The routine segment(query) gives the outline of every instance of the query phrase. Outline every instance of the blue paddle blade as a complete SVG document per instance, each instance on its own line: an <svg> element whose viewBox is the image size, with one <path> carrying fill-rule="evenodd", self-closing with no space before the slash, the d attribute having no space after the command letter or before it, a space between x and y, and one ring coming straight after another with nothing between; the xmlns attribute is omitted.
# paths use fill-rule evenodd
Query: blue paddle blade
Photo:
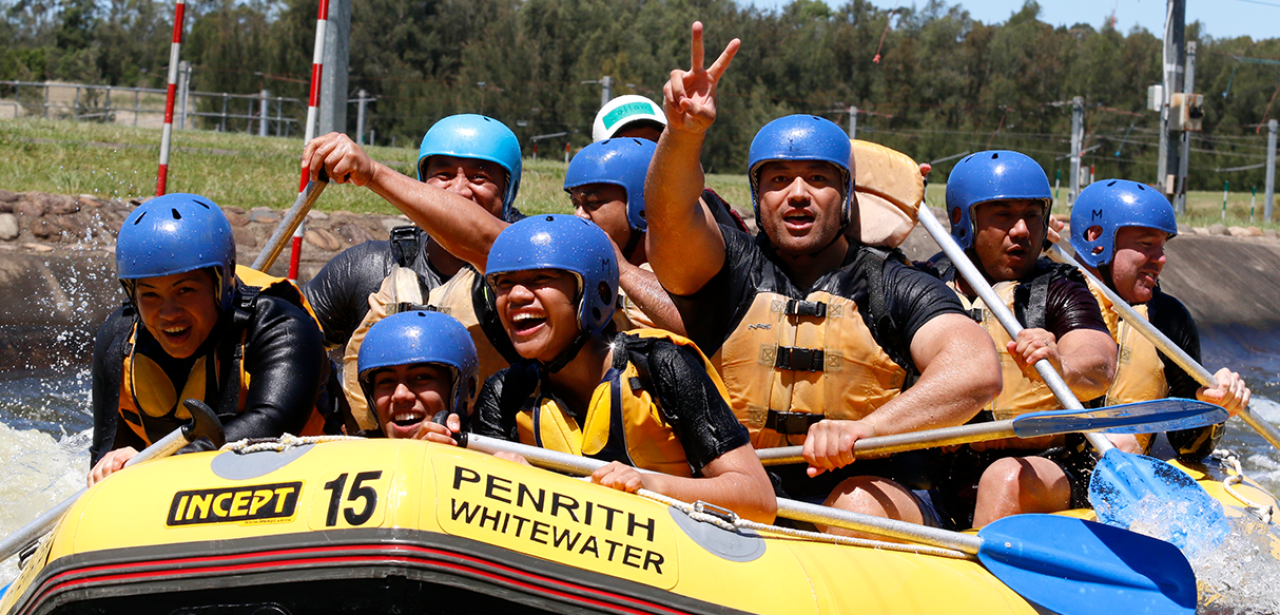
<svg viewBox="0 0 1280 615"><path fill-rule="evenodd" d="M1194 479L1166 462L1146 456L1123 453L1117 449L1111 449L1098 462L1089 484L1089 499L1100 521L1109 525L1132 530L1168 541L1190 556L1216 546L1229 536L1231 529L1220 502L1211 497Z"/></svg>
<svg viewBox="0 0 1280 615"><path fill-rule="evenodd" d="M1224 422L1230 415L1219 406L1196 400L1177 398L1167 398L1158 400L1139 402L1078 411L1068 410L1032 413L1014 419L1013 428L1018 437L1026 438L1074 432L1139 433L1151 433L1189 429Z"/></svg>
<svg viewBox="0 0 1280 615"><path fill-rule="evenodd" d="M1192 615L1196 612L1197 591L1194 573L1186 557L1174 546L1166 542L1117 528L1073 518L1048 515L1027 514L1004 518L984 527L978 535L984 540L977 556L990 572L1023 597L1051 611L1065 615L1094 615L1101 613Z"/></svg>

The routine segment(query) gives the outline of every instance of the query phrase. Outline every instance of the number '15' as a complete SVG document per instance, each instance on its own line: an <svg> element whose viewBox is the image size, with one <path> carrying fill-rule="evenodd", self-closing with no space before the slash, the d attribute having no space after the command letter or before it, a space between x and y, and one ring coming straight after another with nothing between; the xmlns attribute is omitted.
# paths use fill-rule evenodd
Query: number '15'
<svg viewBox="0 0 1280 615"><path fill-rule="evenodd" d="M372 486L363 486L365 482L379 479L382 474L381 470L364 472L356 474L346 498L350 502L364 499L364 506L357 512L353 506L347 506L342 510L345 520L349 525L356 526L366 523L372 516L376 508L378 494ZM324 489L331 491L331 495L326 518L326 527L337 526L339 507L348 477L348 473L343 473L333 480L324 484Z"/></svg>

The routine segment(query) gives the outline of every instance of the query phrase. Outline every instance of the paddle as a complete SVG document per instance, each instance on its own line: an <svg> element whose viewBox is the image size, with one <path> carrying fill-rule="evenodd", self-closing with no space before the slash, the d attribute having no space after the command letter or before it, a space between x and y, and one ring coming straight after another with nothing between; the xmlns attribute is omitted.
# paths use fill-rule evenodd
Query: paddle
<svg viewBox="0 0 1280 615"><path fill-rule="evenodd" d="M192 418L189 423L174 431L149 446L125 463L126 468L155 459L167 457L201 437L207 438L220 448L225 442L222 426L214 412L204 403L190 398L183 403L190 411ZM14 555L52 529L56 523L87 489L81 490L0 541L0 562Z"/></svg>
<svg viewBox="0 0 1280 615"><path fill-rule="evenodd" d="M1220 422L1228 415L1221 407L1205 402L1176 398L1169 398L1084 410L1061 410L1030 413L1009 420L965 425L861 439L854 444L854 457L880 456L906 451L1015 437L1025 438L1097 431L1108 433L1145 433L1195 428ZM801 445L756 450L763 465L778 465L803 462Z"/></svg>
<svg viewBox="0 0 1280 615"><path fill-rule="evenodd" d="M1197 597L1194 574L1185 556L1171 544L1125 530L1073 518L1048 515L1021 515L1001 519L983 528L976 536L778 498L778 516L933 546L954 549L975 557L988 571L1026 599L1062 615L1095 615L1099 612L1164 613L1195 613ZM470 449L488 453L507 452L519 454L538 466L582 476L593 472L606 462L467 433L460 443Z"/></svg>
<svg viewBox="0 0 1280 615"><path fill-rule="evenodd" d="M309 180L304 190L300 192L292 205L267 241L265 246L253 263L251 268L264 272L270 268L305 217L311 209L328 183L328 177L325 171L321 169L318 180Z"/></svg>
<svg viewBox="0 0 1280 615"><path fill-rule="evenodd" d="M1207 542L1195 544L1216 544L1216 538L1224 538L1231 530L1221 505L1191 478L1163 461L1140 455L1128 454L1118 450L1105 436L1097 433L1085 433L1089 442L1101 455L1090 480L1090 501L1101 520L1128 529L1136 519L1151 515L1152 503L1174 503L1182 509L1178 515L1167 515L1169 540L1181 548L1189 548L1188 538L1194 536ZM1011 337L1016 339L1023 328L1006 305L996 295L989 284L938 221L926 204L919 209L919 220L957 269L977 292ZM1077 410L1084 409L1064 381L1047 360L1040 360L1035 365L1036 370L1063 406Z"/></svg>
<svg viewBox="0 0 1280 615"><path fill-rule="evenodd" d="M1190 375L1203 386L1216 387L1217 381L1214 375L1161 332L1137 312L1115 292L1079 263L1066 251L1055 245L1049 250L1050 257L1057 261L1076 267L1099 288L1119 312L1126 322L1154 344L1157 349ZM1237 415L1276 448L1280 450L1280 430L1245 407Z"/></svg>

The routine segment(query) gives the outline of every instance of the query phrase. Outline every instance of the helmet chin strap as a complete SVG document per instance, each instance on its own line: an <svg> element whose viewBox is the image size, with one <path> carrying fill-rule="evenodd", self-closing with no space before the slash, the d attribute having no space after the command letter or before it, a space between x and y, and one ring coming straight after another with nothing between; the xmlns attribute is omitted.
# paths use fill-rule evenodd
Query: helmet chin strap
<svg viewBox="0 0 1280 615"><path fill-rule="evenodd" d="M575 358L588 341L593 336L585 331L580 331L573 341L560 353L551 361L543 364L548 373L556 373L562 369Z"/></svg>
<svg viewBox="0 0 1280 615"><path fill-rule="evenodd" d="M645 233L638 231L635 228L629 227L629 237L626 245L622 251L624 256L627 260L631 259Z"/></svg>

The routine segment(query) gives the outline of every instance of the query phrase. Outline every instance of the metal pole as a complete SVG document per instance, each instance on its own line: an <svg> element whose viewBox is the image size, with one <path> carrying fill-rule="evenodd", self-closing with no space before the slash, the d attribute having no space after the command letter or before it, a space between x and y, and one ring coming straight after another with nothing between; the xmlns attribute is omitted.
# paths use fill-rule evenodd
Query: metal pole
<svg viewBox="0 0 1280 615"><path fill-rule="evenodd" d="M334 132L345 133L347 129L349 43L352 6L351 0L327 0L328 12L323 55L323 64L326 69L323 73L321 83L318 136Z"/></svg>
<svg viewBox="0 0 1280 615"><path fill-rule="evenodd" d="M1264 201L1264 222L1272 222L1273 205L1275 197L1275 172L1277 131L1278 123L1276 119L1271 119L1268 124L1267 154Z"/></svg>
<svg viewBox="0 0 1280 615"><path fill-rule="evenodd" d="M1068 201L1073 204L1080 191L1081 153L1083 138L1083 117L1084 113L1082 97L1077 96L1072 98L1072 125L1070 167L1069 171L1070 177L1070 187L1068 195Z"/></svg>
<svg viewBox="0 0 1280 615"><path fill-rule="evenodd" d="M1184 130L1180 136L1180 153L1179 157L1177 194L1174 201L1175 211L1178 215L1186 215L1186 194L1189 169L1190 145L1190 131ZM1190 95L1194 93L1194 77L1197 43L1189 40L1186 44L1186 53L1184 87L1184 105L1190 105Z"/></svg>
<svg viewBox="0 0 1280 615"><path fill-rule="evenodd" d="M358 106L357 123L357 143L364 146L365 120L366 115L367 91L361 88L358 92L358 97L357 102Z"/></svg>
<svg viewBox="0 0 1280 615"><path fill-rule="evenodd" d="M228 99L228 93L224 92L222 95L222 116L220 122L220 132L226 132L227 109Z"/></svg>
<svg viewBox="0 0 1280 615"><path fill-rule="evenodd" d="M112 86L108 85L106 89L106 97L104 111L104 123L109 121L113 123L111 111L112 111L111 102L111 98Z"/></svg>
<svg viewBox="0 0 1280 615"><path fill-rule="evenodd" d="M602 89L602 97L601 108L613 98L612 93L612 87L614 82L611 76L606 75L602 77L601 81Z"/></svg>
<svg viewBox="0 0 1280 615"><path fill-rule="evenodd" d="M189 102L189 97L191 66L189 62L183 61L179 63L179 94L178 111L179 115L178 126L179 131L187 129L187 114Z"/></svg>
<svg viewBox="0 0 1280 615"><path fill-rule="evenodd" d="M1221 215L1222 220L1225 224L1226 218L1227 204L1229 189L1229 180L1224 182L1223 203Z"/></svg>
<svg viewBox="0 0 1280 615"><path fill-rule="evenodd" d="M1162 66L1163 76L1163 104L1161 112L1160 143L1157 184L1161 187L1162 192L1172 201L1177 189L1175 175L1170 172L1178 168L1179 150L1178 143L1169 137L1170 103L1173 94L1181 89L1181 73L1183 69L1184 40L1185 32L1185 0L1167 0Z"/></svg>
<svg viewBox="0 0 1280 615"><path fill-rule="evenodd" d="M73 105L73 117L77 122L79 119L79 112L78 114L80 103L80 86L76 84Z"/></svg>
<svg viewBox="0 0 1280 615"><path fill-rule="evenodd" d="M857 127L857 122L858 106L849 106L849 125L848 134L850 139L856 139Z"/></svg>
<svg viewBox="0 0 1280 615"><path fill-rule="evenodd" d="M134 113L133 124L136 128L140 106L140 90L135 89L135 98Z"/></svg>
<svg viewBox="0 0 1280 615"><path fill-rule="evenodd" d="M268 135L269 107L269 91L264 89L260 91L260 104L258 136L265 137Z"/></svg>
<svg viewBox="0 0 1280 615"><path fill-rule="evenodd" d="M276 111L274 120L275 122L275 136L280 137L282 134L282 123L281 118L283 101L282 97L276 96Z"/></svg>
<svg viewBox="0 0 1280 615"><path fill-rule="evenodd" d="M157 178L156 196L162 196L166 193L167 171L172 134L172 122L174 99L176 91L177 73L182 36L185 7L185 0L176 0L174 26L169 64L164 123Z"/></svg>
<svg viewBox="0 0 1280 615"><path fill-rule="evenodd" d="M1061 169L1056 170L1056 174L1054 186L1053 201L1053 206L1057 206L1059 203L1059 194L1061 179Z"/></svg>

